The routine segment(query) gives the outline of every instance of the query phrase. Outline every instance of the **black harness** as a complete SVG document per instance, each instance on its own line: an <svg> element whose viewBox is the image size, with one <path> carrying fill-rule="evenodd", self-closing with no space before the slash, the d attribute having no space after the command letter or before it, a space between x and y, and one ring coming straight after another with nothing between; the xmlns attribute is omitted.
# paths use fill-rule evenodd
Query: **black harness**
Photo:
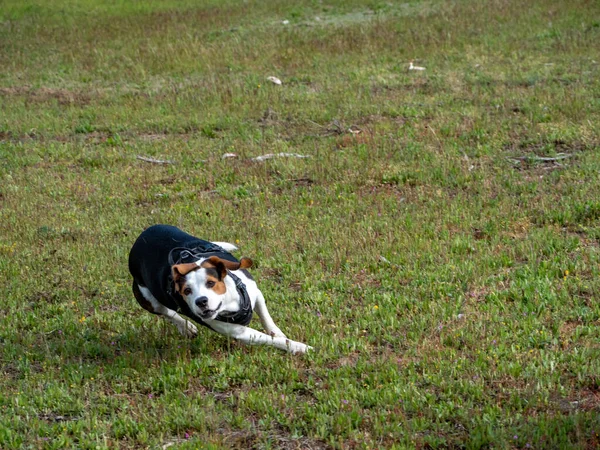
<svg viewBox="0 0 600 450"><path fill-rule="evenodd" d="M235 283L237 291L239 295L239 310L234 312L222 312L217 315L215 319L222 322L247 326L250 322L252 318L252 305L245 285L240 278L228 270L227 273ZM177 264L188 263L192 263L211 256L221 256L228 253L224 249L215 244L209 243L200 247L193 248L179 247L174 248L169 252L168 261L170 266ZM168 294L176 303L181 310L190 310L182 297L175 288L175 284L172 275L169 275L169 283Z"/></svg>

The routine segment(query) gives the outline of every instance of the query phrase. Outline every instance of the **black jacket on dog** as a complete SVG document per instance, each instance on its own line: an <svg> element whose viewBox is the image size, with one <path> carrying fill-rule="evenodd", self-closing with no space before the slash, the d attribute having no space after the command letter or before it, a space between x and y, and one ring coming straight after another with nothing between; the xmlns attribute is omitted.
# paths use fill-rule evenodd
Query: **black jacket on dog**
<svg viewBox="0 0 600 450"><path fill-rule="evenodd" d="M159 302L170 309L178 311L199 323L205 325L201 318L194 314L181 296L174 288L171 270L172 265L181 263L194 262L199 259L199 255L204 258L214 256L238 263L237 259L217 245L195 237L184 232L176 227L168 225L154 225L143 231L134 244L129 254L129 269L137 285L146 287ZM237 317L235 321L230 317L217 317L217 320L247 325L251 318L252 310L250 305L249 317ZM241 295L247 299L247 294L244 286L238 283L239 279L230 273L235 280Z"/></svg>

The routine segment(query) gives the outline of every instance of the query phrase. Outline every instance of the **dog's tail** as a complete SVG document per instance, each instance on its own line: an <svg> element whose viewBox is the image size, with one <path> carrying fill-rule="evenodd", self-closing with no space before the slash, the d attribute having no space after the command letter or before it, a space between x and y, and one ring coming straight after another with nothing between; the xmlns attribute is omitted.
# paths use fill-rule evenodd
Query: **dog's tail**
<svg viewBox="0 0 600 450"><path fill-rule="evenodd" d="M233 244L225 242L221 242L215 241L216 242L211 242L211 243L219 246L224 249L224 250L229 252L238 250L238 247Z"/></svg>

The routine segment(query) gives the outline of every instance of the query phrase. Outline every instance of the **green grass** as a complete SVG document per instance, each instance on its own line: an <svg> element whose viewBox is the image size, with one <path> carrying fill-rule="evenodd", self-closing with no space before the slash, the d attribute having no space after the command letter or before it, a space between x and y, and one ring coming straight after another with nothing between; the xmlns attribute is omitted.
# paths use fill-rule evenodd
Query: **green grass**
<svg viewBox="0 0 600 450"><path fill-rule="evenodd" d="M4 298L0 312L0 448L189 448L477 448L590 449L600 445L600 54L600 3L589 1L532 0L382 2L378 1L196 1L94 2L87 0L27 1L3 0L0 11L0 279ZM203 329L193 342L139 307L131 294L126 255L138 234L153 223L171 223L203 238L236 242L258 264L254 272L277 324L292 338L316 347L307 357L294 357L268 347L247 347ZM276 152L303 153L311 158L251 162L249 158ZM172 165L149 164L136 159L138 155L174 161ZM412 58L428 69L421 73L406 71ZM283 79L282 87L265 81L270 74ZM571 155L555 162L535 158ZM356 136L346 130L353 125L363 131ZM221 154L234 152L238 158L223 160Z"/></svg>

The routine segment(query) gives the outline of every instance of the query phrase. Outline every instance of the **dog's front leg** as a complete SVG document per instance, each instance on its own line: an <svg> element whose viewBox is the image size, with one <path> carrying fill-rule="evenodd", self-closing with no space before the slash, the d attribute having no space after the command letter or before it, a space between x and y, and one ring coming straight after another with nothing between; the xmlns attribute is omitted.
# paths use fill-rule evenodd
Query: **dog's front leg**
<svg viewBox="0 0 600 450"><path fill-rule="evenodd" d="M268 345L273 346L279 349L287 351L293 354L302 353L306 353L311 347L302 343L290 340L284 337L270 336L266 334L245 326L227 323L213 320L206 322L212 329L222 334L241 341L247 344L254 345Z"/></svg>
<svg viewBox="0 0 600 450"><path fill-rule="evenodd" d="M265 300L263 294L259 291L256 299L256 303L254 309L267 333L272 336L277 337L286 338L285 334L280 330L274 322L267 308Z"/></svg>
<svg viewBox="0 0 600 450"><path fill-rule="evenodd" d="M134 280L133 287L133 292L136 299L143 308L152 313L159 315L175 325L176 325L181 334L189 338L193 338L197 336L198 330L195 325L182 317L174 311L161 304L145 286L139 286Z"/></svg>

